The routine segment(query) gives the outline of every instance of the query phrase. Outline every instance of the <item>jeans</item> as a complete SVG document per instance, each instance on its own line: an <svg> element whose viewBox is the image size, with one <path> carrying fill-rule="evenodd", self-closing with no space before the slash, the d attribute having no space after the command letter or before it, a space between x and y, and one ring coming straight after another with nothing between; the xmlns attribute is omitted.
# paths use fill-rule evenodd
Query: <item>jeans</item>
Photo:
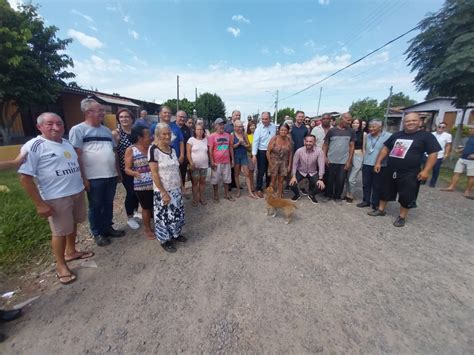
<svg viewBox="0 0 474 355"><path fill-rule="evenodd" d="M267 150L258 150L257 153L257 173L256 190L259 191L263 191L263 177L265 174L266 180L266 187L268 187L270 183L270 179L269 176L267 172L268 168L268 161L266 155Z"/></svg>
<svg viewBox="0 0 474 355"><path fill-rule="evenodd" d="M115 195L117 182L117 177L108 178L94 179L89 180L90 186L90 190L87 194L89 203L88 217L91 231L94 237L99 235L103 235L112 225L113 213L113 203Z"/></svg>
<svg viewBox="0 0 474 355"><path fill-rule="evenodd" d="M296 172L296 177L297 183L293 185L291 185L291 189L294 195L296 196L300 195L298 184L301 180L306 179L308 179L309 194L313 196L315 196L318 191L316 184L319 176L320 175L316 174L312 176L308 175L304 176L297 171Z"/></svg>
<svg viewBox="0 0 474 355"><path fill-rule="evenodd" d="M354 153L353 159L352 162L352 167L349 174L348 175L347 192L353 194L355 190L358 175L361 170L363 158L363 155L361 154Z"/></svg>
<svg viewBox="0 0 474 355"><path fill-rule="evenodd" d="M439 176L441 166L443 162L443 158L439 158L436 162L434 166L433 166L431 179L429 185L431 187L435 187L437 180Z"/></svg>
<svg viewBox="0 0 474 355"><path fill-rule="evenodd" d="M330 163L328 169L328 182L327 187L325 191L325 196L337 200L341 199L342 191L343 193L344 185L346 180L347 172L344 168L345 164L336 164Z"/></svg>
<svg viewBox="0 0 474 355"><path fill-rule="evenodd" d="M380 191L382 183L382 175L384 168L381 168L381 171L379 173L375 173L373 169L375 167L368 165L363 165L362 169L363 191L363 202L370 203L373 209L377 209L380 201Z"/></svg>
<svg viewBox="0 0 474 355"><path fill-rule="evenodd" d="M124 171L121 171L122 177L122 183L126 191L125 204L125 208L127 216L132 216L134 213L138 208L138 199L135 193L134 188L134 177L132 176L127 175Z"/></svg>

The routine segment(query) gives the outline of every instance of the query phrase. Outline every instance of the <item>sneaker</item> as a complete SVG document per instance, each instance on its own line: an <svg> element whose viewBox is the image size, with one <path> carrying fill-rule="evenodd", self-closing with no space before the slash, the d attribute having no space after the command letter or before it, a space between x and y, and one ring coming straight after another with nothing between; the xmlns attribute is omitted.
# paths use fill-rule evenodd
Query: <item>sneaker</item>
<svg viewBox="0 0 474 355"><path fill-rule="evenodd" d="M93 237L97 245L100 246L106 246L110 244L111 244L111 240L108 238L102 235L98 235Z"/></svg>
<svg viewBox="0 0 474 355"><path fill-rule="evenodd" d="M356 207L362 208L369 207L370 207L370 203L366 202L361 202L357 204Z"/></svg>
<svg viewBox="0 0 474 355"><path fill-rule="evenodd" d="M386 212L384 211L382 211L378 209L375 209L367 213L370 216L385 216L386 214Z"/></svg>
<svg viewBox="0 0 474 355"><path fill-rule="evenodd" d="M140 226L138 222L133 218L129 218L127 222L127 224L131 229L136 230L140 228Z"/></svg>
<svg viewBox="0 0 474 355"><path fill-rule="evenodd" d="M117 230L112 227L110 227L104 234L104 236L109 237L115 238L119 238L125 236L125 231L121 230Z"/></svg>
<svg viewBox="0 0 474 355"><path fill-rule="evenodd" d="M296 201L300 199L301 197L301 196L299 193L298 195L294 195L291 199L292 201Z"/></svg>
<svg viewBox="0 0 474 355"><path fill-rule="evenodd" d="M315 196L316 195L308 195L308 199L314 204L317 204L318 202Z"/></svg>
<svg viewBox="0 0 474 355"><path fill-rule="evenodd" d="M403 218L399 216L398 216L394 223L392 224L396 227L401 227L405 226L405 220L406 222L405 218Z"/></svg>
<svg viewBox="0 0 474 355"><path fill-rule="evenodd" d="M174 253L178 250L172 245L171 241L166 241L165 243L161 244L161 246L166 252L173 253Z"/></svg>
<svg viewBox="0 0 474 355"><path fill-rule="evenodd" d="M305 188L301 188L300 191L301 194L305 196L309 195L308 194L308 193Z"/></svg>
<svg viewBox="0 0 474 355"><path fill-rule="evenodd" d="M142 214L137 211L135 211L133 215L133 218L140 220L142 220Z"/></svg>
<svg viewBox="0 0 474 355"><path fill-rule="evenodd" d="M176 241L184 243L187 241L187 238L182 235L180 235L176 238L175 239Z"/></svg>

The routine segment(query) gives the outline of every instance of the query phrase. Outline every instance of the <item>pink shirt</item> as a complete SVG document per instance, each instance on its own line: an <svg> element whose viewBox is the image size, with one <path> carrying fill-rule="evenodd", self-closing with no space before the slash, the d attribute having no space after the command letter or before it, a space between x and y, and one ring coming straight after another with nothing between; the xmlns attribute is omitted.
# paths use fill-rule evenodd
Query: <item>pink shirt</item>
<svg viewBox="0 0 474 355"><path fill-rule="evenodd" d="M209 150L211 153L215 164L230 164L230 146L231 138L230 134L224 132L224 133L220 134L216 133L211 134L208 138L208 142Z"/></svg>
<svg viewBox="0 0 474 355"><path fill-rule="evenodd" d="M308 175L313 176L317 173L319 174L319 178L322 179L324 175L325 169L325 159L323 151L315 146L309 152L304 145L296 151L293 159L292 174L295 175L297 170L303 177Z"/></svg>

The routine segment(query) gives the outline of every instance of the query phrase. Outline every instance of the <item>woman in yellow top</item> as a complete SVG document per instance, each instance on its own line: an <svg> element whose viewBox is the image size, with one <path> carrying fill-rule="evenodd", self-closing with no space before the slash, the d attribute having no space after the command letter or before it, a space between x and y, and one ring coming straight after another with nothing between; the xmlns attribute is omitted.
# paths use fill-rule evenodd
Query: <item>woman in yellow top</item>
<svg viewBox="0 0 474 355"><path fill-rule="evenodd" d="M249 155L248 164L249 176L251 188L251 192L255 194L255 190L254 177L255 167L251 158L252 147L255 129L256 129L256 125L254 121L249 121L247 125L247 129L246 131L249 144L247 148L248 154Z"/></svg>

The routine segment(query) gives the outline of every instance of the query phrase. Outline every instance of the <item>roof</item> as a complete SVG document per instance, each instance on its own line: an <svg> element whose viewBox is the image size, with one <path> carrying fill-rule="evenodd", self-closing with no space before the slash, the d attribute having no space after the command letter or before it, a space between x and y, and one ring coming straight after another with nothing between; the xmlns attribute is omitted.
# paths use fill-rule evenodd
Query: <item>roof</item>
<svg viewBox="0 0 474 355"><path fill-rule="evenodd" d="M403 108L403 110L412 109L416 107L424 105L428 103L443 100L448 100L452 101L455 100L455 97L438 97L434 98L409 106Z"/></svg>
<svg viewBox="0 0 474 355"><path fill-rule="evenodd" d="M74 87L64 86L63 88L63 92L75 94L90 96L96 96L105 101L113 99L116 100L123 100L132 103L132 105L127 104L122 102L117 103L113 104L132 106L133 107L140 107L135 102L151 104L159 106L159 105L154 103L142 100L132 98L128 97L113 95L107 93L79 88ZM102 96L106 97L106 99L103 99Z"/></svg>
<svg viewBox="0 0 474 355"><path fill-rule="evenodd" d="M109 96L97 94L93 94L95 96L101 100L111 104L118 105L134 107L140 107L140 106L129 100L124 98L120 98L115 96Z"/></svg>

